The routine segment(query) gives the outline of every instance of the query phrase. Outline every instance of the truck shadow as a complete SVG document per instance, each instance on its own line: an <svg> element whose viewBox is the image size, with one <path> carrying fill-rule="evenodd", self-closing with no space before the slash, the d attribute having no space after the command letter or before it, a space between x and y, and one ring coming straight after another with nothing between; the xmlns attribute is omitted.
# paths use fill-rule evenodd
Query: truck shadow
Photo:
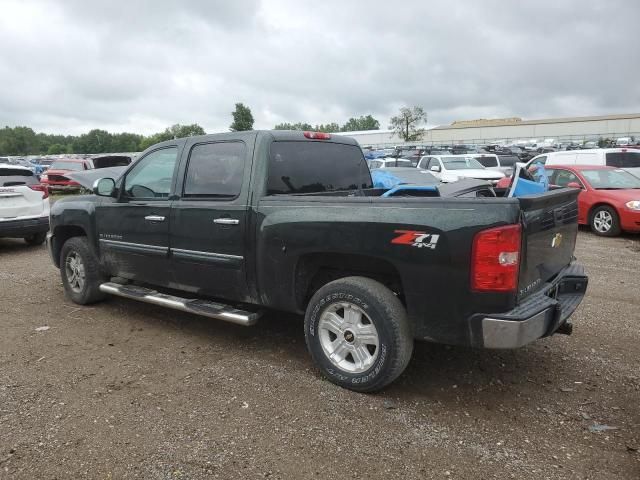
<svg viewBox="0 0 640 480"><path fill-rule="evenodd" d="M28 252L32 252L36 250L44 249L46 247L44 245L32 246L26 244L24 240L18 239L0 238L0 257L6 255L17 253Z"/></svg>
<svg viewBox="0 0 640 480"><path fill-rule="evenodd" d="M558 388L558 379L571 378L577 365L568 358L567 348L570 338L561 335L539 341L529 346L516 350L494 351L416 342L412 359L404 374L393 384L378 394L384 398L398 397L408 400L450 401L457 398L494 398L495 393L504 401L514 399L525 391ZM129 322L140 328L163 331L177 329L184 338L185 343L197 344L205 348L207 344L223 345L239 359L268 362L304 375L322 376L314 366L306 348L303 330L303 318L295 315L269 312L255 326L247 328L120 298L113 298L100 306L125 311ZM326 382L326 388L340 388Z"/></svg>

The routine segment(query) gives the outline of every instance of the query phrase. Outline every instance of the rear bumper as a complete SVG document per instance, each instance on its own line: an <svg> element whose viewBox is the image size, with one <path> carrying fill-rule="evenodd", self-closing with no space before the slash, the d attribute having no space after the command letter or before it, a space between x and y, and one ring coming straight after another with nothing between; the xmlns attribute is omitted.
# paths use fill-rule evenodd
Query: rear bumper
<svg viewBox="0 0 640 480"><path fill-rule="evenodd" d="M17 238L35 234L47 232L49 228L49 216L45 217L38 217L34 218L4 221L0 221L0 237L8 237Z"/></svg>
<svg viewBox="0 0 640 480"><path fill-rule="evenodd" d="M572 263L557 275L552 281L548 283L538 292L527 298L511 311L497 314L482 314L474 315L471 319L472 336L476 346L494 349L508 349L521 347L542 337L549 336L555 333L575 311L585 295L588 283L588 278L584 272L584 268L576 263Z"/></svg>

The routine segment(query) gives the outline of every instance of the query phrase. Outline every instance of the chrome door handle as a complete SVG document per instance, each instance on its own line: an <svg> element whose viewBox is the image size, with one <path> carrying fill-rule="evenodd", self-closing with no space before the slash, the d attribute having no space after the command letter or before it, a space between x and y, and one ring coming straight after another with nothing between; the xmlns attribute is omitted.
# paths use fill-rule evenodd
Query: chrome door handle
<svg viewBox="0 0 640 480"><path fill-rule="evenodd" d="M164 216L152 215L148 215L150 216L146 216L143 218L147 221L156 222L162 222L166 219L165 218Z"/></svg>
<svg viewBox="0 0 640 480"><path fill-rule="evenodd" d="M223 217L225 218L217 218L212 221L217 224L228 225L236 225L240 224L238 219L229 218Z"/></svg>

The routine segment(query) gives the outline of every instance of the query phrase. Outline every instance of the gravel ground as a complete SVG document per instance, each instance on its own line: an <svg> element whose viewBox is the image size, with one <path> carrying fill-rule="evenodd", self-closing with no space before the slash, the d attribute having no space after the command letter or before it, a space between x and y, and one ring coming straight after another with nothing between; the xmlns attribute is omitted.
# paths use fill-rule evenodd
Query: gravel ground
<svg viewBox="0 0 640 480"><path fill-rule="evenodd" d="M640 479L640 299L638 295L640 248L639 237L602 239L581 231L576 254L590 274L590 290L574 318L574 335L546 338L518 351L483 351L420 343L405 374L386 391L371 396L340 389L322 378L306 353L300 318L272 314L250 329L117 298L83 309L65 299L57 270L51 265L44 247L28 247L20 241L0 240L0 479L135 478L160 479L221 478L397 478ZM608 426L612 429L592 433L593 427Z"/></svg>

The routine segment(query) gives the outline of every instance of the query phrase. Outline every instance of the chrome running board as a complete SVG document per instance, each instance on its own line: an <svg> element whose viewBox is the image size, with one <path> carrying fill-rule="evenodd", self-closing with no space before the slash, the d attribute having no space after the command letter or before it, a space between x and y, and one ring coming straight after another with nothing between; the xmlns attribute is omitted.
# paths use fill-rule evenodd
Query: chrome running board
<svg viewBox="0 0 640 480"><path fill-rule="evenodd" d="M112 282L107 282L100 285L100 291L110 294L157 305L211 318L217 319L245 326L250 326L255 324L261 315L261 312L251 312L237 309L228 305L197 299L190 299L164 294L155 290L133 285L123 285Z"/></svg>

